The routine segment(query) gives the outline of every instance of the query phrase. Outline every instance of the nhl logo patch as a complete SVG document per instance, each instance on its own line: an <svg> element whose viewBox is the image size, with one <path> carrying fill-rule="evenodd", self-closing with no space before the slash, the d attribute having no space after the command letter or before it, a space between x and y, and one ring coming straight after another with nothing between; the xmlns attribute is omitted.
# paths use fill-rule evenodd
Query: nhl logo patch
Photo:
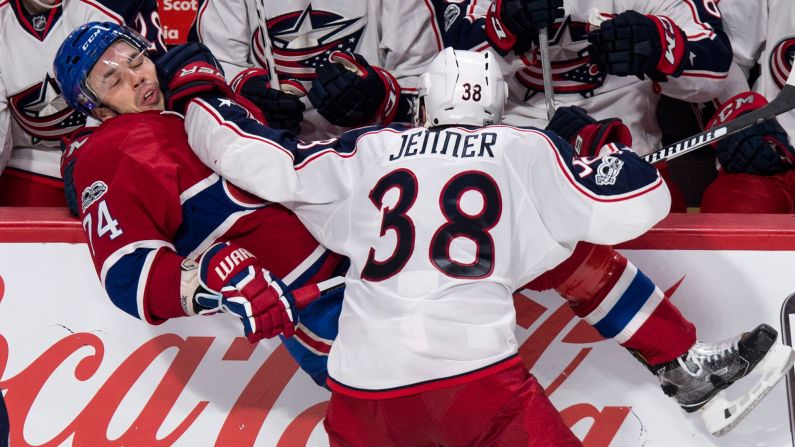
<svg viewBox="0 0 795 447"><path fill-rule="evenodd" d="M86 209L88 208L106 193L108 189L107 185L101 181L95 181L92 185L84 189L81 195L82 210L85 214Z"/></svg>
<svg viewBox="0 0 795 447"><path fill-rule="evenodd" d="M32 18L32 23L33 27L35 30L40 32L44 30L47 22L47 19L45 15L39 15Z"/></svg>

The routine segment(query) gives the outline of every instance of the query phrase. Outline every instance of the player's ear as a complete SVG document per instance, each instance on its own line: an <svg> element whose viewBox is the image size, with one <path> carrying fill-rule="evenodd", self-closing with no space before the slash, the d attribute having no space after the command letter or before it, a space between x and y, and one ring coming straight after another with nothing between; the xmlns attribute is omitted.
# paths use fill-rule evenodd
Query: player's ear
<svg viewBox="0 0 795 447"><path fill-rule="evenodd" d="M97 108L92 111L95 118L103 122L109 119L118 115L118 113L111 109L107 107L102 106Z"/></svg>

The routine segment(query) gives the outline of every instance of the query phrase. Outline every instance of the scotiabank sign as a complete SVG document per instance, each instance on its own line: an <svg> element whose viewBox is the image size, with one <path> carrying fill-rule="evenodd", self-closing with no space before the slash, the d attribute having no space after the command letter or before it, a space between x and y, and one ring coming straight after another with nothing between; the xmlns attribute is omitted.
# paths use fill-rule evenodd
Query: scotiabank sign
<svg viewBox="0 0 795 447"><path fill-rule="evenodd" d="M95 446L114 445L137 446L274 446L328 446L321 422L330 393L316 386L295 364L280 344L272 340L252 346L239 336L238 322L224 315L176 319L155 328L125 315L110 304L99 285L84 244L0 243L0 383L10 415L11 446ZM655 378L623 349L599 336L571 313L566 303L554 294L520 293L515 296L521 356L546 390L566 422L587 446L753 446L762 438L770 446L791 446L786 388L782 382L739 427L723 438L714 438L705 431L697 415L687 415L660 391ZM776 324L783 301L795 290L791 268L795 263L795 252L666 250L625 250L625 254L658 283L699 329L699 338L713 340L729 337L762 321Z"/></svg>
<svg viewBox="0 0 795 447"><path fill-rule="evenodd" d="M163 26L163 33L164 39L167 44L178 44L185 43L190 29L196 16L198 9L198 0L158 0L160 18Z"/></svg>

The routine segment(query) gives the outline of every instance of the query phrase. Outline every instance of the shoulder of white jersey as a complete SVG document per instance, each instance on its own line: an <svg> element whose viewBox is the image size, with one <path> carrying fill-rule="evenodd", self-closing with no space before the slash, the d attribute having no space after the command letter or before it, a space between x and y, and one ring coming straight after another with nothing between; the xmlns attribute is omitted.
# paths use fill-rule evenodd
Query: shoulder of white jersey
<svg viewBox="0 0 795 447"><path fill-rule="evenodd" d="M579 192L597 201L613 201L626 199L656 188L662 185L662 179L656 168L643 160L630 149L622 145L609 144L600 157L579 157L571 145L553 132L532 127L519 127L496 125L491 127L497 128L503 127L526 138L530 136L545 143L538 147L526 147L514 144L510 147L517 147L516 151L542 149L547 152L549 163L543 168L556 170L562 174L563 179Z"/></svg>
<svg viewBox="0 0 795 447"><path fill-rule="evenodd" d="M203 109L220 125L233 129L238 136L246 139L257 140L289 154L293 161L293 165L297 168L323 154L351 155L356 151L360 139L367 135L377 134L383 132L400 133L410 128L405 125L394 123L387 126L376 125L348 130L339 137L315 141L302 141L288 131L270 128L254 119L244 107L224 97L208 97L193 100L193 104Z"/></svg>

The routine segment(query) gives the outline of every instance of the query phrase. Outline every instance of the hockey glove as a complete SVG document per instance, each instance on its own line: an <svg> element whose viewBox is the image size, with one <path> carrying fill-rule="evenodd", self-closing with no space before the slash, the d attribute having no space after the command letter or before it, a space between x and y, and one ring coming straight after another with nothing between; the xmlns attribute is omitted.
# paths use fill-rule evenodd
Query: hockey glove
<svg viewBox="0 0 795 447"><path fill-rule="evenodd" d="M731 135L713 144L716 150L719 163L728 172L743 173L761 175L771 175L790 169L795 158L795 150L790 143L786 132L774 117ZM711 128L724 123L767 104L765 97L755 92L746 92L735 96L726 102L709 122L707 127Z"/></svg>
<svg viewBox="0 0 795 447"><path fill-rule="evenodd" d="M687 39L683 31L670 19L664 16L646 15L630 10L619 14L601 24L600 28L588 34L589 45L588 50L592 61L609 74L621 76L636 76L642 80L648 75L652 80L660 82L666 81L668 76L679 77L684 69L687 52Z"/></svg>
<svg viewBox="0 0 795 447"><path fill-rule="evenodd" d="M514 49L517 54L523 53L530 48L529 42L537 41L538 29L551 26L555 20L564 17L563 0L494 0L487 12L486 23L486 35L491 45L504 56L509 50Z"/></svg>
<svg viewBox="0 0 795 447"><path fill-rule="evenodd" d="M72 215L80 217L80 198L76 190L73 176L74 168L80 148L95 129L94 127L83 127L66 137L62 138L61 145L60 173L64 183L64 190L66 203L68 208Z"/></svg>
<svg viewBox="0 0 795 447"><path fill-rule="evenodd" d="M259 68L250 68L240 73L230 84L235 93L242 96L250 101L262 111L268 125L273 128L287 130L296 135L300 134L300 127L305 106L297 96L271 87L269 74L266 70Z"/></svg>
<svg viewBox="0 0 795 447"><path fill-rule="evenodd" d="M193 42L175 47L160 57L156 62L156 66L160 87L164 92L165 106L167 110L172 110L184 115L188 102L194 97L210 93L234 98L234 94L226 82L220 65L207 47L200 42Z"/></svg>
<svg viewBox="0 0 795 447"><path fill-rule="evenodd" d="M632 138L629 130L617 117L598 121L588 115L585 109L575 106L558 107L553 117L546 128L556 133L573 146L578 156L585 157L597 156L605 145L612 143L617 143L629 147L632 143Z"/></svg>
<svg viewBox="0 0 795 447"><path fill-rule="evenodd" d="M226 242L214 244L203 253L198 264L198 281L199 285L190 302L183 305L187 314L203 314L224 312L236 315L241 319L247 339L253 343L263 338L271 338L281 333L287 338L293 335L297 321L293 297L282 282L274 277L266 270L258 266L257 258L242 248Z"/></svg>
<svg viewBox="0 0 795 447"><path fill-rule="evenodd" d="M317 74L308 93L309 100L321 115L332 124L345 127L356 127L376 123L387 124L391 123L397 112L400 95L400 88L394 76L384 69L372 66L359 54L335 51L329 57L329 63L317 69Z"/></svg>

